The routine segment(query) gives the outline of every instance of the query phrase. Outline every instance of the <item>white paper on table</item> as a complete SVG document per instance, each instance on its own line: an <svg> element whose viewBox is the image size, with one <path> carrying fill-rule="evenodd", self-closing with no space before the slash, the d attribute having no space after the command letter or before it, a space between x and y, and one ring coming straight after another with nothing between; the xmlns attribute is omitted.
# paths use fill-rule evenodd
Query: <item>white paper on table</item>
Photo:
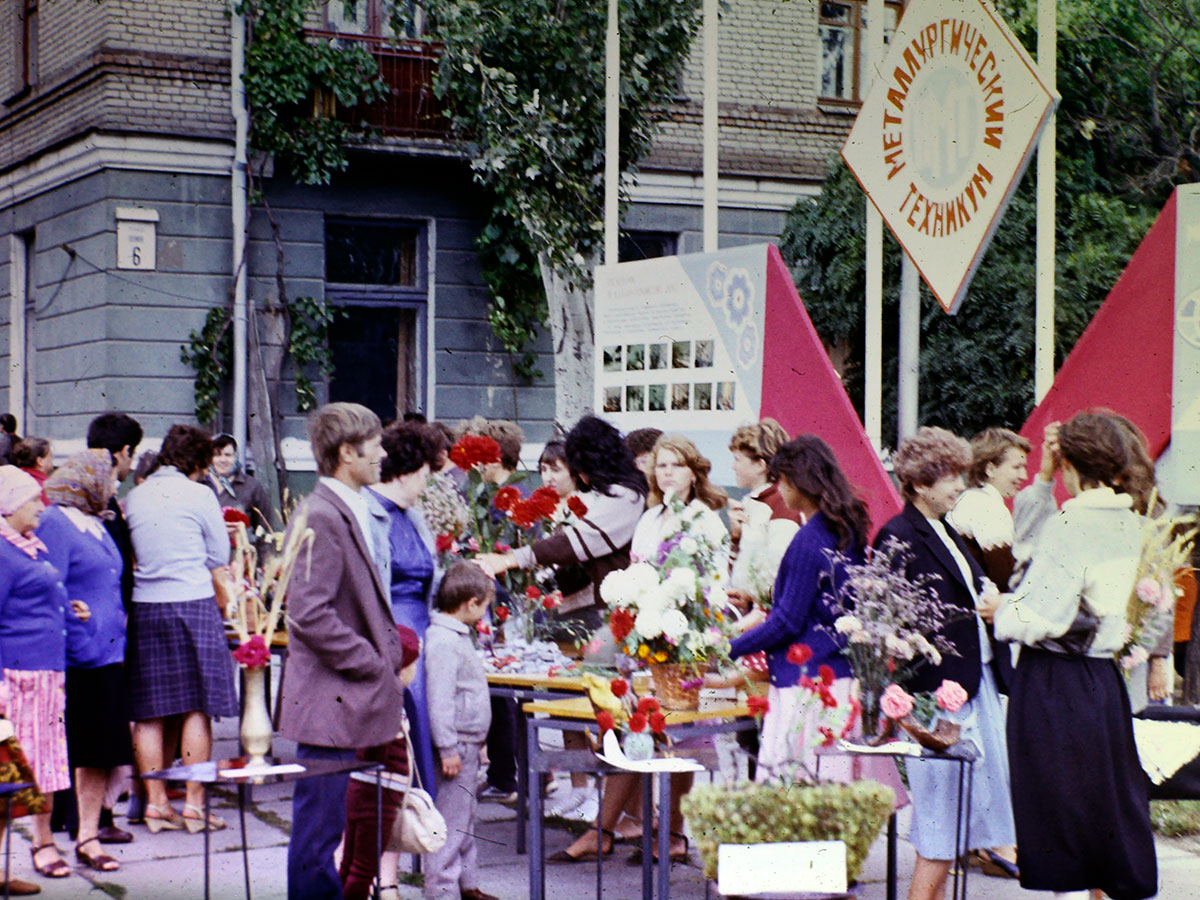
<svg viewBox="0 0 1200 900"><path fill-rule="evenodd" d="M797 891L841 894L847 890L846 867L846 844L839 841L773 842L753 844L721 844L718 848L718 890L721 894L760 897L795 897Z"/></svg>
<svg viewBox="0 0 1200 900"><path fill-rule="evenodd" d="M630 760L624 753L614 731L610 730L605 733L603 740L603 752L596 754L597 758L612 766L626 771L642 773L675 773L704 771L704 767L693 759L679 758L657 758L646 760Z"/></svg>
<svg viewBox="0 0 1200 900"><path fill-rule="evenodd" d="M877 746L863 745L842 740L837 743L837 749L855 754L875 754L920 756L922 752L921 746L913 742L905 741L893 741Z"/></svg>
<svg viewBox="0 0 1200 900"><path fill-rule="evenodd" d="M1142 719L1134 718L1133 722L1136 745L1143 769L1154 784L1160 784L1171 777L1184 765L1200 755L1200 727L1192 723Z"/></svg>
<svg viewBox="0 0 1200 900"><path fill-rule="evenodd" d="M249 766L242 768L220 770L219 775L225 778L245 778L272 775L294 774L306 771L304 766L297 763L286 763L274 765Z"/></svg>

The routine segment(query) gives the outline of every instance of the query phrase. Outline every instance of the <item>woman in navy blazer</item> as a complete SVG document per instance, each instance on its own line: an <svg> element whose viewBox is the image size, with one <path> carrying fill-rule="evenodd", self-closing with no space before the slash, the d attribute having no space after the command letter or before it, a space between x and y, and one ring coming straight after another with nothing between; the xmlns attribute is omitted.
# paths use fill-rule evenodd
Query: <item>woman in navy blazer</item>
<svg viewBox="0 0 1200 900"><path fill-rule="evenodd" d="M978 848L988 872L1016 877L1014 834L1003 712L991 667L991 651L982 622L976 612L976 598L993 590L961 538L943 519L964 489L963 475L972 461L969 443L944 429L922 426L914 436L901 443L893 457L894 470L907 503L904 509L881 529L875 540L876 547L893 538L907 546L901 563L909 580L932 575L931 585L942 602L960 612L943 626L941 633L954 648L938 665L924 664L904 686L910 691L935 691L945 679L959 683L970 699L951 717L962 726L962 740L972 740L984 755L975 765L968 813L971 848ZM954 831L958 801L958 768L954 763L912 760L907 764L914 811L910 838L918 854L908 900L930 900L941 896L957 844Z"/></svg>

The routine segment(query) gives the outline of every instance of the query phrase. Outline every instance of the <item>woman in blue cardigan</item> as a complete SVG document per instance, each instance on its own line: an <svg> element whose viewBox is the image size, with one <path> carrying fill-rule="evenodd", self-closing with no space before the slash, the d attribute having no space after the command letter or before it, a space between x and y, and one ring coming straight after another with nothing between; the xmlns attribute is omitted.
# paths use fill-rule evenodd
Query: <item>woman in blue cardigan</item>
<svg viewBox="0 0 1200 900"><path fill-rule="evenodd" d="M849 664L833 629L834 615L829 602L844 577L844 565L834 554L852 563L862 563L869 522L866 506L855 494L826 442L813 435L801 435L780 448L770 464L780 493L789 508L805 515L806 523L795 535L782 561L774 586L773 604L765 620L732 641L730 655L735 658L766 650L770 683L759 756L759 780L783 774L791 776L800 765L810 774L816 773L811 724L798 721L807 691L797 685L802 675L816 679L822 666L830 666L836 678L832 689L841 704L849 703L852 681ZM797 643L811 647L812 657L801 666L788 660L789 649Z"/></svg>
<svg viewBox="0 0 1200 900"><path fill-rule="evenodd" d="M103 851L99 826L105 791L112 769L134 762L129 724L131 717L125 674L126 624L121 589L123 562L118 548L103 524L114 515L107 507L117 484L108 450L88 450L71 457L45 481L44 492L51 504L40 520L37 535L48 546L48 559L61 575L69 600L86 601L91 614L86 623L72 617L67 618L66 669L66 724L69 762L74 771L79 823L75 856L80 862L99 872L119 870L119 861Z"/></svg>
<svg viewBox="0 0 1200 900"><path fill-rule="evenodd" d="M47 548L35 533L43 508L41 485L15 466L0 467L0 672L0 716L10 719L33 770L38 787L45 795L70 787L64 717L65 705L66 627L69 602L59 572L49 563ZM53 840L49 811L33 815L33 867L44 877L63 878L71 873ZM89 611L85 603L76 603L72 614L85 621Z"/></svg>

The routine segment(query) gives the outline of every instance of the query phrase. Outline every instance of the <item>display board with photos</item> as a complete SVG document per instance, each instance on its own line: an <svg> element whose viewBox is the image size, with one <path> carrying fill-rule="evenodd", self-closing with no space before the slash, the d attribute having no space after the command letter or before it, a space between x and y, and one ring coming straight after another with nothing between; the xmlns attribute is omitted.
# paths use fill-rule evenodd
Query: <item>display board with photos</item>
<svg viewBox="0 0 1200 900"><path fill-rule="evenodd" d="M597 268L595 278L596 329L594 409L625 433L645 427L686 434L712 463L712 478L722 485L734 484L729 442L736 427L768 416L776 419L789 434L816 433L829 442L845 471L869 505L877 526L901 508L900 498L873 448L809 317L778 249L767 243L696 254L658 258Z"/></svg>
<svg viewBox="0 0 1200 900"><path fill-rule="evenodd" d="M660 258L598 268L596 275L596 409L625 432L644 426L688 434L700 444L710 444L716 466L727 452L721 444L738 425L758 418L762 379L761 372L766 244L717 252Z"/></svg>

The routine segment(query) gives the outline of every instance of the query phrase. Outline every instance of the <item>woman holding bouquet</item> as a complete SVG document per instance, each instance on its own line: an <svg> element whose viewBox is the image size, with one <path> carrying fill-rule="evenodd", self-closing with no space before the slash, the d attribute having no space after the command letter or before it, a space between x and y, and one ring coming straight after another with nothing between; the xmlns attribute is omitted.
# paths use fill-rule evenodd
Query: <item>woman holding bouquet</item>
<svg viewBox="0 0 1200 900"><path fill-rule="evenodd" d="M11 720L17 738L33 770L38 788L47 796L70 785L64 715L65 704L66 622L72 615L82 620L90 613L85 603L70 604L59 572L50 564L47 547L35 533L43 508L41 484L16 466L1 466L0 471L0 705L0 716ZM67 877L71 870L56 847L50 825L50 811L33 814L32 864L40 875L53 878Z"/></svg>
<svg viewBox="0 0 1200 900"><path fill-rule="evenodd" d="M906 503L905 508L882 528L876 539L876 547L893 538L908 546L901 557L908 580L933 577L929 585L943 605L956 611L939 632L954 649L937 664L923 664L905 686L910 692L936 691L945 679L958 683L968 699L953 716L962 728L962 740L971 740L983 753L975 765L968 814L970 842L990 874L1016 876L1015 840L1004 729L1004 715L991 665L993 658L984 625L975 610L983 595L995 592L959 535L944 520L964 489L963 476L973 461L968 442L939 427L921 427L914 436L901 443L892 459ZM908 900L932 900L941 897L958 842L954 831L959 801L957 765L938 761L909 761L908 772L914 811L910 837L917 854Z"/></svg>
<svg viewBox="0 0 1200 900"><path fill-rule="evenodd" d="M1045 525L1023 580L1012 595L989 600L997 637L1022 643L1010 695L1007 742L1011 756L1013 803L1020 846L1031 848L1021 862L1021 887L1086 900L1088 890L1100 890L1115 900L1140 900L1157 893L1157 870L1145 779L1134 742L1129 698L1113 657L1125 641L1126 613L1141 559L1142 529L1131 495L1118 489L1128 465L1129 449L1121 426L1110 416L1083 412L1058 428L1057 441L1064 486L1072 498Z"/></svg>

